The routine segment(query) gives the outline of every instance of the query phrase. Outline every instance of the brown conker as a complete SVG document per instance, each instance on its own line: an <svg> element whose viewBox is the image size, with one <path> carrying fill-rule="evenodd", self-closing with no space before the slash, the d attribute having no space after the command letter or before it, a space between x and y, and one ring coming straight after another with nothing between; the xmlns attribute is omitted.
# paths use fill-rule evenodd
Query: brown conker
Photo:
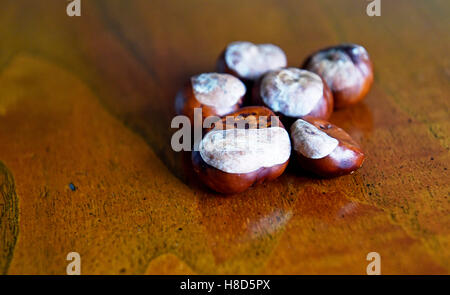
<svg viewBox="0 0 450 295"><path fill-rule="evenodd" d="M198 146L198 150L192 152L192 160L194 169L201 181L214 191L227 194L243 192L256 183L273 180L282 174L288 165L291 149L289 135L282 124L274 113L265 107L245 107L219 120L206 132Z"/></svg>
<svg viewBox="0 0 450 295"><path fill-rule="evenodd" d="M318 75L312 72L306 70L295 68L284 68L266 73L254 86L252 92L252 100L255 105L262 105L269 108L282 118L285 123L289 125L296 119L306 116L312 116L324 119L328 119L331 115L333 110L333 100L332 93L323 79Z"/></svg>
<svg viewBox="0 0 450 295"><path fill-rule="evenodd" d="M192 123L197 122L201 125L205 117L212 116L220 117L237 110L241 107L246 91L246 86L237 78L229 74L219 73L204 73L190 78L183 88L177 93L175 101L175 109L177 114L188 116ZM200 118L195 118L194 108L202 108L202 113Z"/></svg>
<svg viewBox="0 0 450 295"><path fill-rule="evenodd" d="M327 83L333 94L335 107L339 108L354 104L362 100L369 91L374 79L373 66L367 51L364 47L354 44L342 44L337 46L326 48L318 51L307 58L302 67L303 68L316 73L321 76Z"/></svg>
<svg viewBox="0 0 450 295"><path fill-rule="evenodd" d="M281 48L273 44L255 44L245 41L236 41L236 42L229 43L220 56L217 62L217 67L218 71L232 74L239 78L245 82L253 82L269 71L285 67L287 64L287 59L285 54Z"/></svg>
<svg viewBox="0 0 450 295"><path fill-rule="evenodd" d="M290 130L293 149L296 155L298 163L303 169L323 177L332 177L352 173L362 166L365 156L357 143L342 129L324 120L312 117L304 117L303 119L299 119L292 125Z"/></svg>

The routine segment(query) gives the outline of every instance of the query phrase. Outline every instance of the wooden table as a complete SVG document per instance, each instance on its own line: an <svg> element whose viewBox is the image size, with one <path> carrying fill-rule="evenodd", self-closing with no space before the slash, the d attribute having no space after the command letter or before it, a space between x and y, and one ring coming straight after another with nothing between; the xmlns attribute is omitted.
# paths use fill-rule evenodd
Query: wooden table
<svg viewBox="0 0 450 295"><path fill-rule="evenodd" d="M0 274L66 274L66 254L73 251L80 253L82 274L366 274L368 252L379 252L382 274L448 274L450 269L449 158L450 2L446 0L381 0L382 16L369 18L366 13L367 0L280 1L222 1L184 0L82 1L82 17L66 16L66 1L29 1L3 0L0 9L0 203ZM194 179L185 155L173 152L170 147L174 95L187 78L201 72L214 71L216 58L227 43L235 40L276 43L286 51L290 66L298 66L309 53L322 47L346 41L362 44L367 48L375 64L375 84L363 103L334 113L331 121L343 127L362 144L368 156L363 168L353 175L329 180L314 179L291 168L276 181L257 186L242 194L226 197L211 193Z"/></svg>

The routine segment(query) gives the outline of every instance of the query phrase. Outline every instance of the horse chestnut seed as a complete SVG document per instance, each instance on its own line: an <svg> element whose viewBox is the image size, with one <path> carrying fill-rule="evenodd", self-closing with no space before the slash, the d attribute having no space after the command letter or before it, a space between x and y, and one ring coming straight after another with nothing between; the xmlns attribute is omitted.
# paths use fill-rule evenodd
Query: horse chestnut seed
<svg viewBox="0 0 450 295"><path fill-rule="evenodd" d="M343 44L337 46L324 49L315 53L308 58L303 65L303 68L316 73L323 77L327 83L333 94L335 107L339 108L354 104L362 100L368 92L373 82L374 76L372 63L365 48L359 45L351 44Z"/></svg>
<svg viewBox="0 0 450 295"><path fill-rule="evenodd" d="M247 82L254 81L256 80L268 71L286 67L287 63L287 59L285 54L282 49L275 45L271 44L261 44L257 45L250 42L238 41L229 44L218 59L217 66L219 72L225 72L234 75Z"/></svg>
<svg viewBox="0 0 450 295"><path fill-rule="evenodd" d="M192 152L192 159L194 170L203 182L214 191L227 194L243 192L254 184L275 179L283 173L288 164L291 152L291 145L288 133L273 112L263 107L245 107L215 122L213 128L206 132L198 146L198 150Z"/></svg>
<svg viewBox="0 0 450 295"><path fill-rule="evenodd" d="M291 137L294 151L295 151L299 165L304 169L323 177L332 177L352 173L356 170L361 167L365 158L364 154L357 143L342 129L324 120L312 117L306 117L296 121L291 127Z"/></svg>
<svg viewBox="0 0 450 295"><path fill-rule="evenodd" d="M333 110L333 98L330 90L324 80L318 75L309 71L296 68L286 68L269 72L262 77L255 85L252 96L254 105L264 105L283 117L293 118L293 120L309 115L327 120L330 117Z"/></svg>
<svg viewBox="0 0 450 295"><path fill-rule="evenodd" d="M246 86L238 79L230 74L212 73L204 73L199 75L192 77L178 93L175 100L175 109L178 115L187 115L192 122L202 122L202 119L209 116L216 116L220 117L239 109L243 102L243 98L246 92ZM196 118L199 120L194 120L194 108L202 108L202 112L203 118Z"/></svg>

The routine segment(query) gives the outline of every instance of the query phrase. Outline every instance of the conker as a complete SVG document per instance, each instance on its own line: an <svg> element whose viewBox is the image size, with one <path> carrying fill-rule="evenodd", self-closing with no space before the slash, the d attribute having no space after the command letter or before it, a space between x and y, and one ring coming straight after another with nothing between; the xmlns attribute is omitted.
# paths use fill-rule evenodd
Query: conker
<svg viewBox="0 0 450 295"><path fill-rule="evenodd" d="M319 51L310 56L304 63L302 67L318 74L326 81L333 94L335 107L339 108L354 104L362 100L368 92L373 82L374 77L373 70L373 65L365 48L359 45L353 44L342 44L337 46L327 48Z"/></svg>
<svg viewBox="0 0 450 295"><path fill-rule="evenodd" d="M312 117L306 117L296 121L291 127L291 139L298 163L302 168L315 174L324 177L332 177L352 173L362 166L365 156L357 143L342 129L324 120Z"/></svg>
<svg viewBox="0 0 450 295"><path fill-rule="evenodd" d="M242 104L246 91L246 86L237 78L229 74L217 73L204 73L192 77L178 93L175 102L175 109L178 115L187 115L192 122L197 122L201 123L205 117L212 116L220 117L239 109ZM202 108L202 118L198 118L194 121L194 108Z"/></svg>
<svg viewBox="0 0 450 295"><path fill-rule="evenodd" d="M202 181L214 191L227 194L243 192L254 184L275 179L283 173L288 164L291 151L291 145L288 133L276 115L266 107L245 107L229 115L214 123L213 127L204 135L198 146L198 150L192 152L192 159L194 170Z"/></svg>
<svg viewBox="0 0 450 295"><path fill-rule="evenodd" d="M323 79L318 75L309 71L296 68L286 68L272 71L264 75L255 85L252 91L253 104L266 106L283 118L291 118L283 122L289 121L293 122L295 119L310 115L327 120L331 116L333 109L333 100L332 93Z"/></svg>
<svg viewBox="0 0 450 295"><path fill-rule="evenodd" d="M217 64L218 71L232 74L246 82L251 82L256 80L268 71L286 67L287 63L287 59L285 54L281 48L272 44L254 44L250 42L242 41L237 41L229 44L222 53L219 58Z"/></svg>

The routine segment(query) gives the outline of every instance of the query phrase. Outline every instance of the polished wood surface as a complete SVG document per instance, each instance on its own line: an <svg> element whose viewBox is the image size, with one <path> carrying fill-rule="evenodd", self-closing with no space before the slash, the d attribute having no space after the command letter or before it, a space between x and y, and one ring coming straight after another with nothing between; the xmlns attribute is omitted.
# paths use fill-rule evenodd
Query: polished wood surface
<svg viewBox="0 0 450 295"><path fill-rule="evenodd" d="M382 274L448 274L450 270L449 158L450 2L445 0L382 0L382 16L368 18L366 10L367 1L352 0L286 1L220 1L184 0L82 1L82 17L66 16L66 1L2 0L0 13L0 274L66 274L67 252L80 252L82 274L366 274L366 254L374 251L380 253ZM316 179L298 172L292 166L277 180L253 188L241 194L225 197L210 192L194 178L187 156L171 151L170 144L174 96L190 75L214 70L216 59L226 44L235 40L275 43L285 49L290 66L299 66L308 54L320 48L346 41L363 44L368 50L374 63L375 83L363 103L335 112L330 121L347 130L361 145L368 155L363 167L353 175L327 180Z"/></svg>

